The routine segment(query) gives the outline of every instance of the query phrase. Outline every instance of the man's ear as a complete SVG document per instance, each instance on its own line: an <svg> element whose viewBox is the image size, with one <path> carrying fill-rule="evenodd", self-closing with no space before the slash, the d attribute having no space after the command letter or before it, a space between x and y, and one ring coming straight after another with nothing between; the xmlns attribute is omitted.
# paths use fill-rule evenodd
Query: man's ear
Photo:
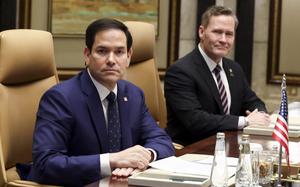
<svg viewBox="0 0 300 187"><path fill-rule="evenodd" d="M127 62L126 67L129 67L131 59L133 52L132 46L128 51L127 56Z"/></svg>
<svg viewBox="0 0 300 187"><path fill-rule="evenodd" d="M203 36L204 28L205 30L204 26L200 25L198 31L198 35L200 39L200 41Z"/></svg>
<svg viewBox="0 0 300 187"><path fill-rule="evenodd" d="M89 64L89 58L91 54L89 49L86 47L85 46L84 50L83 54L84 52L85 66L87 67Z"/></svg>

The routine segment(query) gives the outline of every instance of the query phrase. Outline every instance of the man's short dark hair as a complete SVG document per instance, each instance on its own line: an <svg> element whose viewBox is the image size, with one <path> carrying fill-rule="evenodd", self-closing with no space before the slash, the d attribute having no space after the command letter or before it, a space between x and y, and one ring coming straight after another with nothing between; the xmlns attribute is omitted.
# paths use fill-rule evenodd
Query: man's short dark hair
<svg viewBox="0 0 300 187"><path fill-rule="evenodd" d="M211 17L216 16L224 15L227 16L232 16L234 18L235 24L235 29L237 28L238 24L238 20L236 16L231 9L223 6L211 6L204 12L201 18L201 25L204 25L202 26L207 27L209 23Z"/></svg>
<svg viewBox="0 0 300 187"><path fill-rule="evenodd" d="M85 42L87 47L91 52L92 48L93 44L94 44L95 36L98 32L110 29L115 29L123 31L126 37L127 41L127 50L129 50L131 48L132 44L132 38L131 34L128 29L126 25L119 21L114 19L106 18L102 18L104 19L99 19L93 22L87 27L85 37Z"/></svg>

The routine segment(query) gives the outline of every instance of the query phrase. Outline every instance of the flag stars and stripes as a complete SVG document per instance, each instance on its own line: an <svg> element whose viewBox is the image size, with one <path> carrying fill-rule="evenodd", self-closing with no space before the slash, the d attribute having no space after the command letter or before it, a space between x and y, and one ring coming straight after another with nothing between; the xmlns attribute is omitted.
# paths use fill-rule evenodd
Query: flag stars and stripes
<svg viewBox="0 0 300 187"><path fill-rule="evenodd" d="M286 88L286 84L285 75L283 76L281 94L282 96L280 109L279 113L274 129L272 136L274 139L280 143L280 145L284 147L287 157L287 162L289 166L289 148L288 141L289 143L288 130L288 112L287 103L288 103L287 99Z"/></svg>

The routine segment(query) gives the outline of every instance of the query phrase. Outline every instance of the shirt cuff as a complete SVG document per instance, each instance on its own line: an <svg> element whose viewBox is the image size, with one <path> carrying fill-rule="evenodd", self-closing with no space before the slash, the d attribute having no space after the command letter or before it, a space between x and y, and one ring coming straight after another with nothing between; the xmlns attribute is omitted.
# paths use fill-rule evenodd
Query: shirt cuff
<svg viewBox="0 0 300 187"><path fill-rule="evenodd" d="M110 177L106 177L106 178L100 180L99 183L99 187L109 187Z"/></svg>
<svg viewBox="0 0 300 187"><path fill-rule="evenodd" d="M248 125L247 120L246 122L246 117L243 116L239 116L238 124L238 128L239 130L242 129Z"/></svg>
<svg viewBox="0 0 300 187"><path fill-rule="evenodd" d="M150 151L151 151L151 152L153 155L153 160L152 158L151 162L156 161L157 157L157 155L156 151L150 148L146 148Z"/></svg>
<svg viewBox="0 0 300 187"><path fill-rule="evenodd" d="M111 170L109 160L109 153L104 153L106 154L100 154L100 167L101 171L100 172L102 178L106 177L111 175Z"/></svg>

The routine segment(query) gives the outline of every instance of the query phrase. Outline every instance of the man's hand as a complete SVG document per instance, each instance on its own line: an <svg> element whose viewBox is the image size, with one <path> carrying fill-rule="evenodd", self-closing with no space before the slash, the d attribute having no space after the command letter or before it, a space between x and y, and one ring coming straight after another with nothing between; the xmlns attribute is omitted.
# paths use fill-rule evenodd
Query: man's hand
<svg viewBox="0 0 300 187"><path fill-rule="evenodd" d="M109 183L107 187L128 187L128 179L129 178L125 177L112 176L110 179ZM102 187L102 185L98 185L100 186Z"/></svg>
<svg viewBox="0 0 300 187"><path fill-rule="evenodd" d="M130 168L143 170L147 168L149 163L151 159L151 152L147 149L139 145L136 145L136 146L128 148L128 149L115 153L110 153L109 156L110 165L113 170L117 169L115 168L119 168L123 171L119 171L121 173L126 175L127 174L132 172ZM123 168L125 169L123 170L121 169ZM115 173L119 173L119 172L118 172Z"/></svg>
<svg viewBox="0 0 300 187"><path fill-rule="evenodd" d="M122 177L127 177L134 174L143 171L139 169L127 168L116 168L112 173L113 176Z"/></svg>
<svg viewBox="0 0 300 187"><path fill-rule="evenodd" d="M247 110L246 113L247 115L246 120L248 123L248 125L256 125L265 126L269 126L270 122L270 118L269 114L265 113L266 112L258 111L256 108L255 110L251 112Z"/></svg>

